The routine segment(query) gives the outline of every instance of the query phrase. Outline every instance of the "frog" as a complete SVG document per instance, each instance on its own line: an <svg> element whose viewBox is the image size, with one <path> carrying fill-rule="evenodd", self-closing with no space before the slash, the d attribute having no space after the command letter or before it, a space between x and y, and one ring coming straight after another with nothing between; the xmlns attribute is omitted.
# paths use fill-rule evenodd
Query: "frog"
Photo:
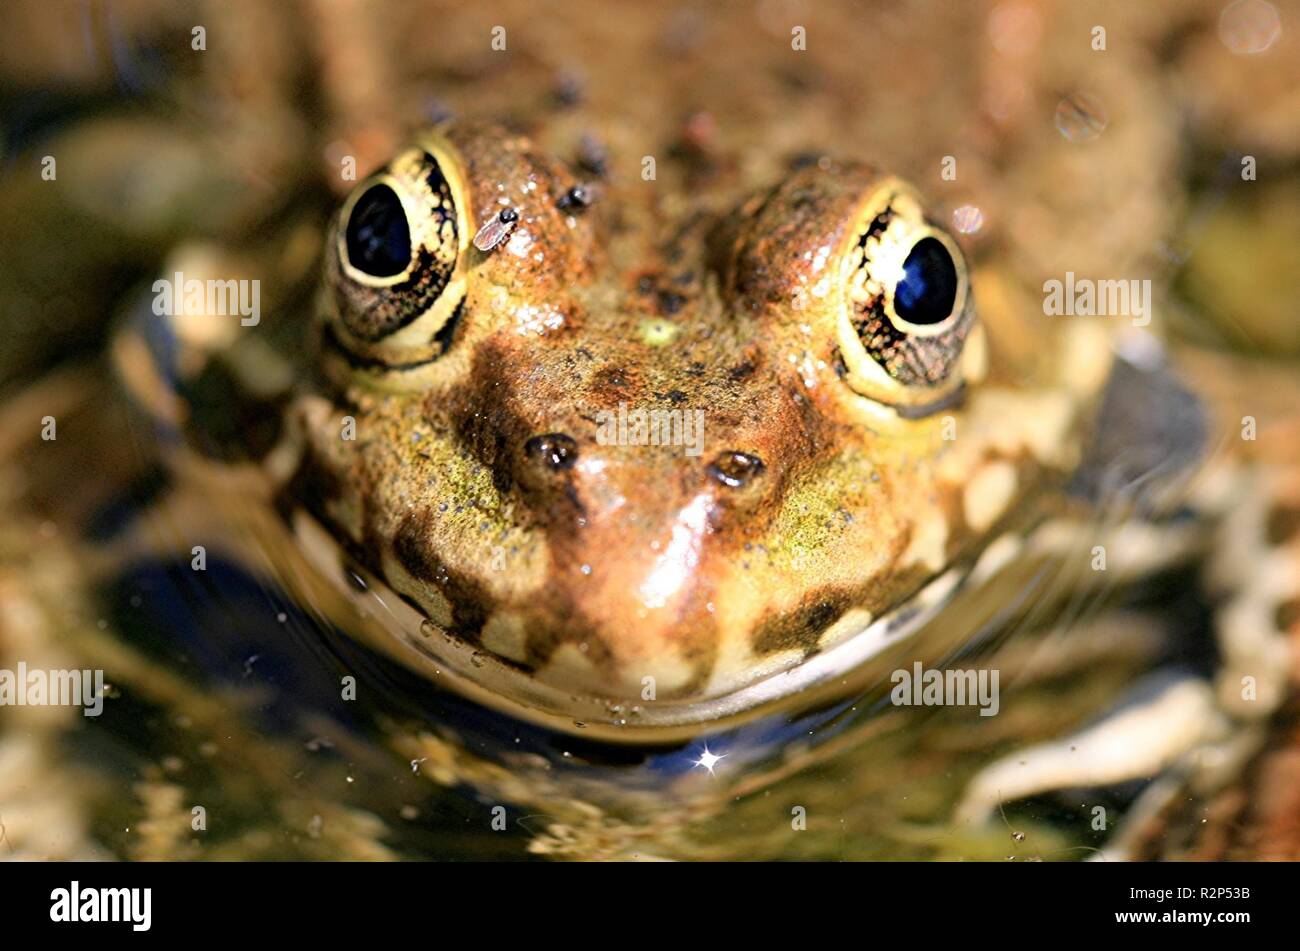
<svg viewBox="0 0 1300 951"><path fill-rule="evenodd" d="M925 219L919 199L902 182L853 166L804 168L775 191L747 200L737 217L746 227L710 269L707 230L736 227L736 217L703 227L657 254L679 262L668 329L647 318L638 281L654 261L606 262L592 231L600 210L561 207L579 183L537 156L534 142L490 127L450 125L428 135L352 194L327 245L333 306L321 332L325 364L343 395L294 408L306 449L293 475L296 495L383 581L424 616L399 639L418 646L436 626L429 660L440 669L506 681L491 692L537 715L583 721L594 735L635 734L640 723L692 730L725 709L749 709L780 680L782 694L803 690L813 654L830 663L834 646L850 642L999 522L1011 497L1071 451L1066 434L1100 385L1103 368L1088 369L1088 340L1069 340L1082 378L1074 389L1029 392L1056 420L1022 410L1003 387L985 409L973 389L985 374L983 332L957 243ZM693 456L676 432L619 434L611 424L624 406L702 416L704 438ZM945 464L941 449L943 411L966 433L967 462ZM473 244L473 234L510 218L510 237L486 252ZM1001 432L1006 416L1034 421L1023 433ZM644 693L655 701L618 719L610 706L638 704ZM890 269L904 276L891 284L874 276ZM438 653L448 642L471 660ZM356 438L339 440L352 419Z"/></svg>
<svg viewBox="0 0 1300 951"><path fill-rule="evenodd" d="M1105 787L1156 773L1167 805L1176 775L1220 745L1239 756L1258 735L1207 698L1209 678L1184 676L1090 730L1075 709L1015 729L1042 745L987 763L988 720L947 709L931 718L888 702L892 675L916 662L935 668L970 653L1032 688L1044 652L1072 671L1103 665L1102 687L1079 685L1091 709L1118 701L1129 677L1161 653L1163 632L1127 639L1106 626L1028 651L1003 632L1037 625L1071 599L1197 558L1228 491L1206 492L1198 525L1170 515L1206 425L1155 338L1101 318L1045 318L1028 292L1054 244L1016 245L1017 215L1059 208L1040 183L1081 163L1068 135L1030 122L998 67L982 78L996 120L980 134L1022 147L1021 172L998 179L974 156L975 175L922 182L918 154L942 171L947 157L908 116L907 135L870 142L906 114L888 105L862 111L829 37L852 15L836 9L821 22L723 16L730 43L756 52L764 96L715 96L712 111L663 108L719 64L699 45L708 28L688 11L664 15L657 54L684 66L622 71L542 88L529 61L491 82L463 81L461 115L415 127L343 195L319 243L320 288L251 327L226 314L160 315L140 301L124 315L109 354L121 407L97 408L102 368L60 382L138 515L74 542L51 573L80 559L125 599L110 622L130 629L132 601L181 572L212 586L203 599L255 613L258 590L278 606L241 635L217 615L191 627L154 612L129 650L92 632L79 648L105 661L137 710L173 710L188 730L225 730L226 742L165 739L197 754L163 756L140 784L141 838L126 845L136 857L251 854L274 849L255 823L215 847L186 834L185 779L238 815L268 789L308 856L383 858L406 854L380 814L416 828L424 778L450 793L437 802L489 822L520 816L493 851L523 837L532 854L716 858L744 834L703 843L690 828L724 829L775 787L817 819L837 808L812 778L837 769L888 802L874 758L897 761L922 804L881 806L867 821L890 846L933 837L943 815L953 855L999 855L1009 837L990 816L1006 803L1070 786ZM1163 124L1131 122L1122 138L1101 133L1090 174L1124 173L1133 190L1169 188L1172 136ZM255 682L284 657L271 685L302 671L308 754L262 726ZM1060 766L1061 750L1111 736L1116 724L1171 724L1134 758ZM1142 248L1163 228L1156 207L1103 249L1060 228L1094 273ZM477 78L486 23L457 16L439 52ZM1218 680L1269 671L1261 720L1283 700L1277 635ZM218 280L233 256L187 248L160 271ZM1002 10L1003 57L1024 66L1036 14ZM91 489L56 504L64 524L100 524L112 498ZM912 66L942 115L962 88L950 73ZM552 54L584 64L609 36L588 24ZM236 676L187 698L185 663L229 668ZM1000 223L978 223L1006 181L1021 187ZM957 759L966 788L956 799L933 781ZM1082 570L1098 545L1114 554L1107 573ZM1138 514L1111 510L1134 502L1113 483L1143 489ZM1067 854L1070 842L1045 824L1035 835ZM124 426L142 445L105 451ZM1164 160L1132 163L1135 140ZM364 798L346 793L356 771L367 776ZM1134 63L1092 79L1119 83ZM216 780L200 764L206 756L224 763ZM1068 211L1107 218L1108 204Z"/></svg>

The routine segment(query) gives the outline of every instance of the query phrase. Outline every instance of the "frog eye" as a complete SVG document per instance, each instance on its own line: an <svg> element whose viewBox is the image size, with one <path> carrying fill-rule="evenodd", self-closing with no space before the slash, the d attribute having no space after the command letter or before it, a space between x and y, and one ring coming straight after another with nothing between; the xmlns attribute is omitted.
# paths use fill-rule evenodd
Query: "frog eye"
<svg viewBox="0 0 1300 951"><path fill-rule="evenodd" d="M342 206L327 257L333 312L328 329L332 342L350 354L379 365L407 365L436 358L449 343L445 332L465 294L465 284L461 271L468 234L459 199L458 177L451 156L435 156L430 149L414 148L399 155L388 167L361 182Z"/></svg>
<svg viewBox="0 0 1300 951"><path fill-rule="evenodd" d="M860 209L843 262L842 285L846 291L839 315L838 342L848 384L860 394L897 406L923 406L943 399L961 385L959 369L964 345L974 323L975 309L969 290L966 264L954 239L925 219L918 197L900 181L888 180L870 194Z"/></svg>
<svg viewBox="0 0 1300 951"><path fill-rule="evenodd" d="M377 278L388 278L403 274L409 268L411 257L411 237L405 209L398 195L390 185L380 182L372 185L362 193L353 205L344 231L346 263L361 275Z"/></svg>
<svg viewBox="0 0 1300 951"><path fill-rule="evenodd" d="M912 325L935 325L947 320L953 312L959 280L953 256L941 241L933 237L925 237L913 245L904 261L902 277L895 283L893 290L894 311L903 322Z"/></svg>

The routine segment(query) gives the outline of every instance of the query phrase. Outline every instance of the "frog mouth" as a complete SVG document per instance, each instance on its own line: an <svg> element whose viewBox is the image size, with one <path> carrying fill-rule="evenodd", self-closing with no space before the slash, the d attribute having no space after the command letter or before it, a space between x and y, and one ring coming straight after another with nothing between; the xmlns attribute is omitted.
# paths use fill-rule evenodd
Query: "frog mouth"
<svg viewBox="0 0 1300 951"><path fill-rule="evenodd" d="M451 690L483 706L549 729L616 744L649 745L680 742L727 730L778 711L792 713L819 708L887 684L893 671L919 660L933 665L970 643L971 622L980 609L963 614L961 625L940 623L961 599L974 595L1013 561L1024 539L1008 534L973 561L950 566L884 615L864 619L859 629L842 631L834 645L812 655L798 665L715 696L661 700L637 706L624 699L581 694L545 682L469 642L442 633L433 622L378 575L358 565L338 545L331 533L308 510L299 508L290 515L292 537L277 547L285 556L308 559L309 571L300 563L281 572L289 583L301 586L309 575L347 601L350 616L342 627L357 639L424 676L431 684ZM304 594L320 600L321 586ZM994 599L1000 611L1008 610L1004 599ZM1025 597L1034 585L1020 585Z"/></svg>

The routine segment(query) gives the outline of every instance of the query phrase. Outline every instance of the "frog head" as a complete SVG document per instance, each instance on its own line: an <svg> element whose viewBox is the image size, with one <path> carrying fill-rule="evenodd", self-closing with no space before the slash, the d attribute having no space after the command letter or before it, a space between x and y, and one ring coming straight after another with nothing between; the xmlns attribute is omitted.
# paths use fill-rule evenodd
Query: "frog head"
<svg viewBox="0 0 1300 951"><path fill-rule="evenodd" d="M465 682L471 693L541 718L624 723L630 707L646 722L682 730L768 704L842 673L926 588L976 552L1077 460L1082 420L1104 377L1107 349L1095 335L979 310L963 251L906 182L862 163L819 159L759 188L633 175L588 181L527 136L490 123L454 122L425 133L357 186L341 207L326 245L326 279L314 338L319 372L291 413L304 445L290 498L410 611L387 635L402 658Z"/></svg>

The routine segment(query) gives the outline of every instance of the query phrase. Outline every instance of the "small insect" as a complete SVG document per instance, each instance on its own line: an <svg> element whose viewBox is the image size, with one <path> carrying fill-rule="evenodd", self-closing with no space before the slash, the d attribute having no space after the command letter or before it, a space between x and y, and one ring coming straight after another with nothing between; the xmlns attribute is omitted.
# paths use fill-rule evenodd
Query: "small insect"
<svg viewBox="0 0 1300 951"><path fill-rule="evenodd" d="M490 252L505 240L513 228L519 217L518 211L513 208L505 208L485 223L476 234L473 240L474 246L483 253Z"/></svg>

